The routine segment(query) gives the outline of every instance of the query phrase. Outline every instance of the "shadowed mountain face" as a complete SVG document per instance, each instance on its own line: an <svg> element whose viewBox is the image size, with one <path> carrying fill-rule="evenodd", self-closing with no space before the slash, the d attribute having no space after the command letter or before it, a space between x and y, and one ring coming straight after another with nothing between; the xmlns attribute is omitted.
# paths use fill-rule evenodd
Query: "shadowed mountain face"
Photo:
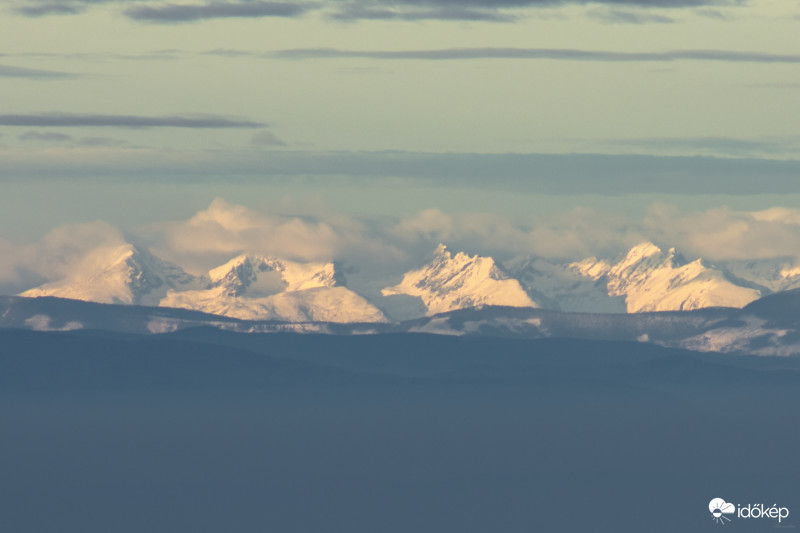
<svg viewBox="0 0 800 533"><path fill-rule="evenodd" d="M329 532L644 531L715 531L707 503L713 498L800 509L795 483L800 472L797 406L800 402L800 363L794 358L705 355L633 342L550 339L510 339L402 334L355 336L235 333L205 327L152 336L91 331L47 332L0 330L0 422L3 426L0 531L26 532L323 531ZM772 531L771 521L738 520L736 531ZM794 525L793 514L783 525Z"/></svg>

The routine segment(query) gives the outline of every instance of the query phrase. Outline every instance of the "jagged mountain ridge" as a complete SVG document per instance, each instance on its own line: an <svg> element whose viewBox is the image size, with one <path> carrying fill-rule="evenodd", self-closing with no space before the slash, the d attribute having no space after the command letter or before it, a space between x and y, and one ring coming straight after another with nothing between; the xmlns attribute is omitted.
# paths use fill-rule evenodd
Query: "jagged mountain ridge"
<svg viewBox="0 0 800 533"><path fill-rule="evenodd" d="M119 246L98 248L85 257L71 275L20 293L26 297L55 297L102 303L175 307L246 320L276 320L290 322L381 322L387 320L378 308L345 286L344 280L333 263L300 263L257 255L243 254L201 276L194 276L175 265L127 243Z"/></svg>
<svg viewBox="0 0 800 533"><path fill-rule="evenodd" d="M533 308L540 307L524 290L519 281L508 275L491 257L471 256L462 252L452 255L445 245L440 244L435 251L432 260L420 269L407 272L399 284L385 288L382 292L383 296L406 295L419 297L426 306L428 315L460 309L490 305Z"/></svg>
<svg viewBox="0 0 800 533"><path fill-rule="evenodd" d="M735 278L724 270L699 259L688 261L673 248L665 251L648 241L635 246L614 262L593 257L567 264L555 264L536 258L517 259L511 262L511 272L522 280L529 293L539 293L558 303L560 309L571 311L616 312L678 311L715 307L729 307L740 308L768 293L768 289ZM536 275L543 272L548 275Z"/></svg>
<svg viewBox="0 0 800 533"><path fill-rule="evenodd" d="M247 320L278 320L292 322L382 322L387 319L378 308L353 291L345 287L344 279L337 271L334 263L300 263L257 255L242 254L223 265L208 272L209 286L205 289L186 291L170 291L160 302L161 306L182 308Z"/></svg>
<svg viewBox="0 0 800 533"><path fill-rule="evenodd" d="M399 284L385 286L369 300L349 288L334 262L297 262L255 254L242 254L200 276L192 276L179 267L128 244L98 248L85 257L73 274L21 293L25 297L52 296L107 303L177 307L248 320L276 320L294 322L378 322L387 320L385 312L401 294L420 308L403 319L489 305L607 313L688 310L710 307L742 307L771 291L766 285L745 279L747 273L790 287L800 280L800 271L790 263L773 264L763 263L739 265L736 275L701 260L688 261L673 249L665 251L651 243L641 243L613 261L591 258L576 262L556 262L534 257L519 257L501 265L491 257L450 252L444 244L437 247L430 262L405 274Z"/></svg>
<svg viewBox="0 0 800 533"><path fill-rule="evenodd" d="M628 312L690 310L711 307L731 307L740 308L763 296L758 290L737 285L728 279L723 271L708 265L700 258L689 262L673 248L665 252L653 244L648 242L633 247L622 260L613 265L605 274L609 296L624 296Z"/></svg>

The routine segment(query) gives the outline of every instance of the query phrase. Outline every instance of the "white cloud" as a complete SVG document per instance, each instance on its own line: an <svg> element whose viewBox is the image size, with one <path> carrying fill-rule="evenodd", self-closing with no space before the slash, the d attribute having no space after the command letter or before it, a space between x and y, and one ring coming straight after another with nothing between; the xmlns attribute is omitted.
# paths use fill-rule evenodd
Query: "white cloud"
<svg viewBox="0 0 800 533"><path fill-rule="evenodd" d="M416 242L423 243L429 248L441 241L454 248L462 248L472 252L507 257L531 254L553 258L582 258L588 255L612 255L642 240L642 234L635 229L635 224L624 217L578 207L549 219L538 219L522 222L516 222L505 216L487 213L450 215L434 209L427 210L403 219L390 230L389 234L407 243Z"/></svg>
<svg viewBox="0 0 800 533"><path fill-rule="evenodd" d="M488 214L468 214L450 215L437 210L427 210L403 219L393 227L389 234L405 243L418 242L431 247L440 241L456 248L462 248L472 252L506 257L529 254L545 257L579 259L589 256L612 258L640 242L650 240L663 247L675 247L689 257L701 257L711 260L761 259L800 256L800 209L776 207L760 211L738 211L724 207L685 213L670 205L653 204L642 219L634 219L621 215L578 207L552 217L517 223L505 216Z"/></svg>
<svg viewBox="0 0 800 533"><path fill-rule="evenodd" d="M654 203L643 218L633 219L622 215L578 207L554 216L519 221L496 213L451 214L432 208L398 219L390 218L370 219L339 215L316 207L317 216L291 216L262 212L218 199L188 219L154 225L134 237L150 243L152 252L195 273L204 273L244 251L302 261L339 261L374 278L395 275L420 265L440 241L452 249L493 256L502 261L521 255L536 255L547 258L577 260L590 256L612 259L636 243L650 240L663 247L676 247L689 258L701 257L714 261L738 259L760 259L800 255L800 209L777 207L755 212L739 211L724 207L684 213L673 206ZM46 281L68 277L110 249L126 241L121 232L104 222L66 225L53 230L37 243L19 244L0 238L0 293L17 293Z"/></svg>
<svg viewBox="0 0 800 533"><path fill-rule="evenodd" d="M642 223L646 233L654 240L669 246L675 246L685 253L714 260L749 259L762 259L800 255L800 210L780 207L755 212L737 211L725 207L681 215L671 206L653 205Z"/></svg>
<svg viewBox="0 0 800 533"><path fill-rule="evenodd" d="M47 234L40 242L19 244L0 238L0 289L4 293L16 293L45 281L69 276L92 252L98 248L121 244L125 241L120 231L104 222L94 222L79 224L70 224L58 227Z"/></svg>
<svg viewBox="0 0 800 533"><path fill-rule="evenodd" d="M344 260L356 264L361 261L372 263L392 262L402 258L404 254L396 246L377 238L373 228L354 218L334 215L330 215L324 220L307 217L272 215L258 212L240 205L233 205L219 198L214 200L208 208L197 213L188 220L165 224L160 227L160 235L154 251L164 257L201 271L217 266L234 255L245 252L277 256L289 259L305 261L318 260Z"/></svg>
<svg viewBox="0 0 800 533"><path fill-rule="evenodd" d="M98 221L93 223L71 224L59 227L51 231L36 248L38 263L36 270L46 276L51 277L61 277L69 275L87 256L92 251L102 247L118 246L125 243L125 239L120 231L105 222Z"/></svg>

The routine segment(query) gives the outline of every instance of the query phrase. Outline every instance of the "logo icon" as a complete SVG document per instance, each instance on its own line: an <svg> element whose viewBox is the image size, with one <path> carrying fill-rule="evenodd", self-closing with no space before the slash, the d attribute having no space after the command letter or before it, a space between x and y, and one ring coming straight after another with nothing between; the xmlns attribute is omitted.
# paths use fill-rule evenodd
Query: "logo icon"
<svg viewBox="0 0 800 533"><path fill-rule="evenodd" d="M735 512L735 508L734 504L725 502L722 498L714 498L709 503L709 510L712 515L712 519L716 522L724 525L726 522L730 522L732 520L724 515L732 514Z"/></svg>

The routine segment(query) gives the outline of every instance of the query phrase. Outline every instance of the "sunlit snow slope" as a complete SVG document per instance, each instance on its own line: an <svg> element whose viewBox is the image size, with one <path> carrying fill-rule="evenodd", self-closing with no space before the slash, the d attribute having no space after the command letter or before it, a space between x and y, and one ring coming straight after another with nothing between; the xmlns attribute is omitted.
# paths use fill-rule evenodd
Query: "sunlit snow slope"
<svg viewBox="0 0 800 533"><path fill-rule="evenodd" d="M489 305L532 308L539 307L524 290L518 280L512 278L498 266L492 257L471 256L463 252L452 255L444 245L439 245L434 254L432 261L420 269L406 273L400 283L394 286L385 288L382 292L384 296L400 294L420 297L427 309L429 315L460 309Z"/></svg>

